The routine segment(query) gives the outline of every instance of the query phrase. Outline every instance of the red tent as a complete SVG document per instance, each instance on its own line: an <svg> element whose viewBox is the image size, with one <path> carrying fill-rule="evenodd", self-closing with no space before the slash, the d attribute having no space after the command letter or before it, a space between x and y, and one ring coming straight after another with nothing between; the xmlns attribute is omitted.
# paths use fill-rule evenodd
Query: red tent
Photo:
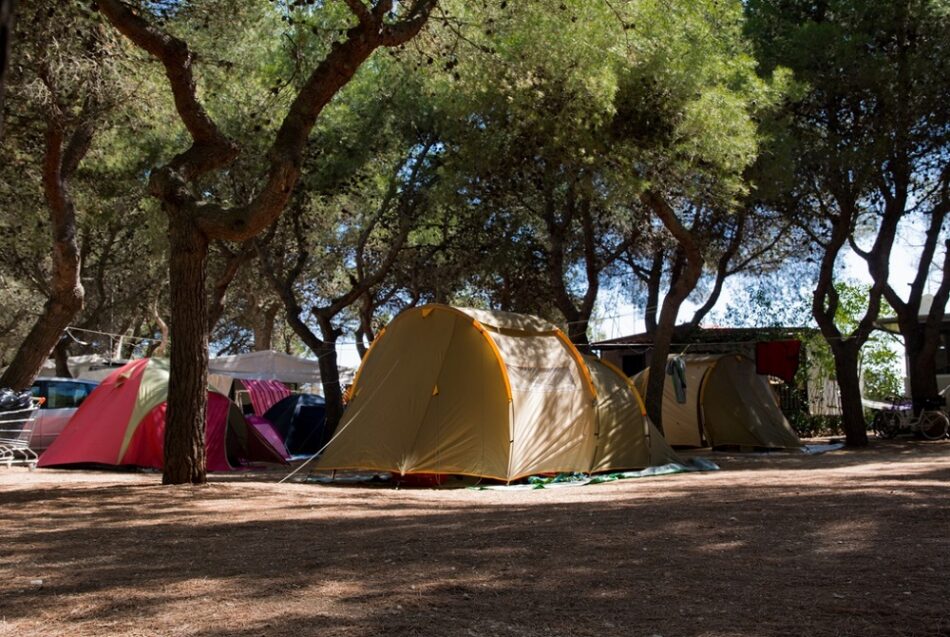
<svg viewBox="0 0 950 637"><path fill-rule="evenodd" d="M40 467L85 463L162 468L166 401L169 375L167 362L159 359L140 359L131 362L111 374L87 397L61 434L41 456L38 463ZM237 406L221 394L209 390L206 417L206 443L207 469L211 471L227 471L252 461L284 463L284 458L254 428L249 426Z"/></svg>

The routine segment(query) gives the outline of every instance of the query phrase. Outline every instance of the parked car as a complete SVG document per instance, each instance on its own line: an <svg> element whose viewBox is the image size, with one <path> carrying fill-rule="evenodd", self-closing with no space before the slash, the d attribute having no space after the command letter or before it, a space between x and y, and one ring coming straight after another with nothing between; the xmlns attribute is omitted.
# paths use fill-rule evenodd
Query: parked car
<svg viewBox="0 0 950 637"><path fill-rule="evenodd" d="M36 416L29 447L38 453L44 451L62 431L79 406L99 383L86 380L55 378L39 378L33 383L32 390L33 397L41 397L45 399Z"/></svg>

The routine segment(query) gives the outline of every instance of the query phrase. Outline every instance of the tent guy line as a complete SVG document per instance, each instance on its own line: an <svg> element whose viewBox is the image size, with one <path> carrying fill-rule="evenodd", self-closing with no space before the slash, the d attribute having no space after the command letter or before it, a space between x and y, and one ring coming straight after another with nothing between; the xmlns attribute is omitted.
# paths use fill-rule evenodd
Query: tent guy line
<svg viewBox="0 0 950 637"><path fill-rule="evenodd" d="M321 448L304 461L301 465L279 481L278 484L284 483L315 459L329 447L352 423L357 421L362 412L362 408L355 413L353 417L336 430L330 440ZM382 384L381 382L373 391L372 395L376 394ZM389 373L391 374L395 367Z"/></svg>
<svg viewBox="0 0 950 637"><path fill-rule="evenodd" d="M146 341L153 341L157 342L163 340L159 338L133 336L126 334L119 334L70 326L65 329L67 333L75 331L101 335L116 338L120 338L125 340Z"/></svg>
<svg viewBox="0 0 950 637"><path fill-rule="evenodd" d="M121 334L69 326L65 330L67 334L75 341L80 344L86 346L91 344L82 341L70 332L77 331L106 336L113 340L121 339L128 341L151 342L160 342L162 338L132 336L125 334ZM336 345L357 345L359 341L347 341L341 340L336 342ZM323 357L328 356L328 354L315 354L307 352L314 355L313 360L318 360ZM215 357L228 356L225 354L220 354Z"/></svg>
<svg viewBox="0 0 950 637"><path fill-rule="evenodd" d="M279 481L278 484L282 484L287 481L305 467L327 449L346 428L356 420L354 419L342 426L326 444L306 459L296 468Z"/></svg>

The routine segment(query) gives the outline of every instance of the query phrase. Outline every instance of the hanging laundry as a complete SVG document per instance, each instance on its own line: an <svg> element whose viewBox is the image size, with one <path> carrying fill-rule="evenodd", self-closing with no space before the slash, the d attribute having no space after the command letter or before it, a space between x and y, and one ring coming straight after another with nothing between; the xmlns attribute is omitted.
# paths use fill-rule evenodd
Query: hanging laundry
<svg viewBox="0 0 950 637"><path fill-rule="evenodd" d="M761 342L756 343L756 373L762 375L769 375L777 377L788 383L792 383L800 364L801 346L801 340L783 340L779 341Z"/></svg>
<svg viewBox="0 0 950 637"><path fill-rule="evenodd" d="M666 369L666 373L671 376L671 380L674 390L677 402L681 404L686 403L686 365L683 356L672 356L668 361Z"/></svg>

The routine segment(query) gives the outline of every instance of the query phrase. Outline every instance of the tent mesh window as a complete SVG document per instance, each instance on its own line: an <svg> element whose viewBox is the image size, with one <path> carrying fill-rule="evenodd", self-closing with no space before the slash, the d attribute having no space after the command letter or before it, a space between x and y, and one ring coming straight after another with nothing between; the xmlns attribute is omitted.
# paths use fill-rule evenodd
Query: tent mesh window
<svg viewBox="0 0 950 637"><path fill-rule="evenodd" d="M513 390L529 392L572 392L577 390L577 384L574 370L569 367L555 367L545 368L507 365L507 369L511 386Z"/></svg>

